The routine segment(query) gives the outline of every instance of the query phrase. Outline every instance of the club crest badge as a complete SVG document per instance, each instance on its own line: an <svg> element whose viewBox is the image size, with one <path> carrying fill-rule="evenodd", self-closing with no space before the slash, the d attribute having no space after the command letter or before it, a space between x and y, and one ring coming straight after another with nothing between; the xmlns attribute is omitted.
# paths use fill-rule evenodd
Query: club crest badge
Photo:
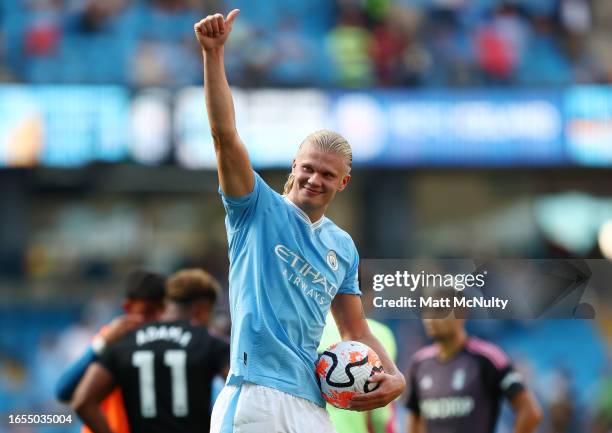
<svg viewBox="0 0 612 433"><path fill-rule="evenodd" d="M462 389L464 387L465 383L466 375L464 370L463 369L459 369L454 372L452 379L452 386L453 390L458 391Z"/></svg>
<svg viewBox="0 0 612 433"><path fill-rule="evenodd" d="M336 254L334 250L330 250L327 254L327 263L333 271L337 271L338 269L338 263Z"/></svg>
<svg viewBox="0 0 612 433"><path fill-rule="evenodd" d="M420 380L419 385L422 390L428 390L432 388L433 384L433 380L431 376L427 375Z"/></svg>

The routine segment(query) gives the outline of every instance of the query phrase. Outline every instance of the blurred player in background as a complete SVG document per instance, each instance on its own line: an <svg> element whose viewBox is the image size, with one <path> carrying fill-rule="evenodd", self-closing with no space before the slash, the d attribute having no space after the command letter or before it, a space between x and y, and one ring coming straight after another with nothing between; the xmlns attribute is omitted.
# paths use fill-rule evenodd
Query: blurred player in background
<svg viewBox="0 0 612 433"><path fill-rule="evenodd" d="M327 407L333 425L338 433L397 433L397 424L395 403L393 402L384 407L369 411L359 412L343 410L328 404ZM367 319L368 325L373 335L378 339L385 349L390 358L395 362L397 354L397 347L394 335L390 329L384 324L372 319ZM331 315L328 315L326 323L318 350L320 354L329 346L339 341L341 337Z"/></svg>
<svg viewBox="0 0 612 433"><path fill-rule="evenodd" d="M216 153L221 195L227 213L226 222L230 261L230 297L232 321L232 353L230 377L213 410L211 431L270 432L322 432L333 431L314 373L318 345L330 306L343 339L361 341L376 351L381 359L386 372L371 378L381 384L375 392L353 397L350 407L355 410L369 410L386 405L397 397L405 387L404 378L369 329L363 314L357 278L358 254L351 237L323 215L338 191L343 191L349 182L352 157L350 146L341 135L328 131L317 131L304 140L292 164L292 169L283 197L275 192L252 169L247 151L236 130L233 102L224 67L224 46L239 10L232 10L225 20L221 14L210 15L193 26L203 52L206 105Z"/></svg>
<svg viewBox="0 0 612 433"><path fill-rule="evenodd" d="M409 433L494 433L503 397L508 399L516 415L514 433L533 433L542 417L539 405L526 387L520 374L515 371L508 356L494 344L466 335L465 319L457 319L450 313L447 318L423 319L425 330L435 343L416 352L411 360L408 376L408 394L407 407L409 411L407 427Z"/></svg>
<svg viewBox="0 0 612 433"><path fill-rule="evenodd" d="M89 365L97 360L107 347L143 323L158 320L163 312L164 306L165 287L166 277L160 274L144 270L137 270L129 273L126 284L126 292L122 304L125 315L116 318L109 324L101 328L81 358L76 361L62 374L56 386L56 397L59 401L68 403L72 400L73 394ZM104 415L110 428L116 433L130 433L121 390L116 387L101 404L100 408ZM81 432L86 433L91 431L84 425Z"/></svg>
<svg viewBox="0 0 612 433"><path fill-rule="evenodd" d="M207 272L197 269L178 271L168 278L166 296L166 309L160 321L143 325L106 349L99 359L89 367L75 393L72 405L85 424L95 433L108 433L112 431L99 409L99 403L118 385L122 390L131 433L199 433L209 431L212 381L216 375L227 375L229 356L229 347L227 343L209 334L206 328L211 318L213 307L220 289L219 283Z"/></svg>

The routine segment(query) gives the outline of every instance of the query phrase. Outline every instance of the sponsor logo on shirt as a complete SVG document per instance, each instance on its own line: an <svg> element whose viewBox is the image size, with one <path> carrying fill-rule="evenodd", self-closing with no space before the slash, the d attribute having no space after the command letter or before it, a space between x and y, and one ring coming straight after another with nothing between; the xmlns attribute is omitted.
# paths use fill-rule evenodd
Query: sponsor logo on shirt
<svg viewBox="0 0 612 433"><path fill-rule="evenodd" d="M433 381L431 376L427 375L426 374L421 380L419 384L421 388L421 389L426 390L430 389L433 385Z"/></svg>
<svg viewBox="0 0 612 433"><path fill-rule="evenodd" d="M275 253L278 258L290 266L283 270L283 274L289 282L302 290L303 294L312 298L322 306L336 295L338 288L335 284L328 280L324 274L318 270L299 255L284 245L280 244L275 246ZM328 264L329 262L329 252L328 254ZM337 267L337 258L336 260L336 269Z"/></svg>
<svg viewBox="0 0 612 433"><path fill-rule="evenodd" d="M474 408L475 404L473 398L469 396L462 396L460 397L449 397L433 399L425 399L421 405L421 410L426 419L444 419L468 416Z"/></svg>

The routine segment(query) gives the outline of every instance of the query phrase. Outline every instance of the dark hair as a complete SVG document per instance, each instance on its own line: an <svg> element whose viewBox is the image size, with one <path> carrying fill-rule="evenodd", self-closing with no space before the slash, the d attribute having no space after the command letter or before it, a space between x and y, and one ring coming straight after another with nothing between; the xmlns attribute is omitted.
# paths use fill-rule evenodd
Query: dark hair
<svg viewBox="0 0 612 433"><path fill-rule="evenodd" d="M143 300L155 302L162 302L165 296L165 291L166 277L162 274L141 269L137 269L129 273L126 282L126 287L125 298L132 300Z"/></svg>
<svg viewBox="0 0 612 433"><path fill-rule="evenodd" d="M172 274L168 279L166 291L166 298L171 301L182 304L189 304L198 300L208 300L214 304L221 290L219 282L209 273L200 269L185 269Z"/></svg>

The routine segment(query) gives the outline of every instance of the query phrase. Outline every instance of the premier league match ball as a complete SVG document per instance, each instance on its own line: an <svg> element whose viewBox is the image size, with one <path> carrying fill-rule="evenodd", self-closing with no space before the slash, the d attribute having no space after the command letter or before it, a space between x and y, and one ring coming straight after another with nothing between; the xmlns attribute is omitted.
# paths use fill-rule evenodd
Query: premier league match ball
<svg viewBox="0 0 612 433"><path fill-rule="evenodd" d="M350 400L355 394L372 392L377 388L380 384L366 382L372 375L384 371L381 362L377 354L365 344L354 341L343 341L332 345L323 352L317 363L316 372L320 385L322 395L327 402L338 408L347 408Z"/></svg>

